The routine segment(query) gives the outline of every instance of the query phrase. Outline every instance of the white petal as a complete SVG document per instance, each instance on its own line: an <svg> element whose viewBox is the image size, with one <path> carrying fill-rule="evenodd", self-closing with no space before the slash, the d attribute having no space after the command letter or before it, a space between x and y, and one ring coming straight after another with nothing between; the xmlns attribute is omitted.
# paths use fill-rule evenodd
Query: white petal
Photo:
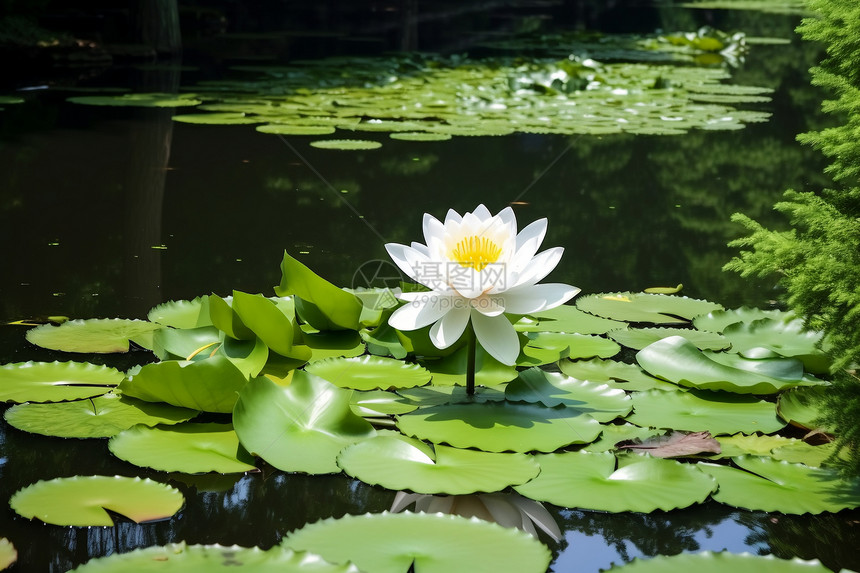
<svg viewBox="0 0 860 573"><path fill-rule="evenodd" d="M513 277L514 284L505 285L507 289L528 285L533 285L547 276L559 263L564 251L563 247L554 247L542 252L537 255L529 261L523 269Z"/></svg>
<svg viewBox="0 0 860 573"><path fill-rule="evenodd" d="M505 308L505 312L513 314L526 314L554 308L566 302L579 293L580 289L569 285L558 283L548 283L544 284L530 285L510 290L495 296Z"/></svg>
<svg viewBox="0 0 860 573"><path fill-rule="evenodd" d="M440 349L448 348L460 339L469 321L470 315L470 308L466 301L461 300L459 304L455 304L453 308L431 327L429 334L431 340L436 347Z"/></svg>
<svg viewBox="0 0 860 573"><path fill-rule="evenodd" d="M430 253L428 247L424 244L416 242L412 242L410 246L417 251L422 254L429 257Z"/></svg>
<svg viewBox="0 0 860 573"><path fill-rule="evenodd" d="M506 225L513 225L513 229L516 230L516 218L513 209L509 206L500 211L496 216L503 221Z"/></svg>
<svg viewBox="0 0 860 573"><path fill-rule="evenodd" d="M494 358L505 365L513 365L516 361L520 351L519 339L512 325L504 315L489 317L473 309L471 313L471 320L479 344Z"/></svg>
<svg viewBox="0 0 860 573"><path fill-rule="evenodd" d="M516 253L512 258L510 262L514 270L518 271L525 267L528 261L534 256L544 239L547 227L547 219L543 218L533 222L520 231L516 238Z"/></svg>
<svg viewBox="0 0 860 573"><path fill-rule="evenodd" d="M396 329L408 331L422 328L435 322L444 316L453 307L450 303L450 297L441 297L427 292L427 298L407 303L396 310L389 318L389 325Z"/></svg>
<svg viewBox="0 0 860 573"><path fill-rule="evenodd" d="M462 217L457 212L452 209L449 209L446 215L444 223L447 228L449 222L454 223L462 223Z"/></svg>
<svg viewBox="0 0 860 573"><path fill-rule="evenodd" d="M396 243L386 243L385 248L389 255L398 267L413 280L420 282L415 266L415 263L420 260L426 260L427 257L413 248Z"/></svg>
<svg viewBox="0 0 860 573"><path fill-rule="evenodd" d="M425 243L429 246L434 240L441 240L445 234L445 226L436 218L429 214L425 213L423 219L423 231L425 239Z"/></svg>
<svg viewBox="0 0 860 573"><path fill-rule="evenodd" d="M492 215L485 205L481 204L476 207L476 209L471 213L476 216L479 220L484 221L492 218Z"/></svg>
<svg viewBox="0 0 860 573"><path fill-rule="evenodd" d="M487 316L493 317L506 312L505 306L502 304L504 300L504 296L496 296L494 297L483 295L470 301L472 308Z"/></svg>

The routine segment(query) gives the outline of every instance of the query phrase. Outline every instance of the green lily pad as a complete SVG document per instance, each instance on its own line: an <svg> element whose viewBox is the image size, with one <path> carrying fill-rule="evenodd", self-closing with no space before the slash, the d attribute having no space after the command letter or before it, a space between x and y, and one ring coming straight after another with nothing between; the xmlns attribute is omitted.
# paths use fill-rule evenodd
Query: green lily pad
<svg viewBox="0 0 860 573"><path fill-rule="evenodd" d="M491 453L474 450L458 449L440 445L429 446L418 440L397 436L379 435L373 438L351 445L342 450L337 459L338 465L349 475L372 485L379 485L391 490L410 490L417 493L460 495L478 492L493 492L502 490L509 486L522 484L535 477L539 471L539 467L532 457L525 454Z"/></svg>
<svg viewBox="0 0 860 573"><path fill-rule="evenodd" d="M539 404L497 402L448 404L424 408L397 417L397 427L405 434L436 443L446 443L454 447L465 448L472 447L491 452L515 451L520 452L538 451L549 452L571 444L588 443L595 440L600 433L601 426L595 419L579 410L565 407L548 408Z"/></svg>
<svg viewBox="0 0 860 573"><path fill-rule="evenodd" d="M696 466L675 461L647 456L625 456L619 459L611 453L596 453L581 451L536 456L542 472L533 480L514 489L530 499L548 502L564 507L616 512L634 511L646 513L659 509L666 511L703 502L716 488L716 481L709 475L700 471Z"/></svg>
<svg viewBox="0 0 860 573"><path fill-rule="evenodd" d="M466 373L468 361L468 349L464 347L445 357L419 359L419 363L431 372L433 386L448 385L465 385ZM475 378L476 384L489 387L504 383L516 378L517 372L515 367L503 364L496 360L478 345L475 360L476 374Z"/></svg>
<svg viewBox="0 0 860 573"><path fill-rule="evenodd" d="M348 358L333 358L315 362L306 366L305 371L327 380L338 387L362 390L405 388L421 386L430 382L431 373L420 365L407 363L395 359L369 355L360 357Z"/></svg>
<svg viewBox="0 0 860 573"><path fill-rule="evenodd" d="M350 402L352 411L358 415L364 417L383 417L391 415L403 414L414 410L419 407L417 403L410 399L399 395L393 392L375 390L373 391L353 391Z"/></svg>
<svg viewBox="0 0 860 573"><path fill-rule="evenodd" d="M162 361L171 360L188 360L199 361L207 359L215 352L219 350L223 342L222 332L213 326L204 326L204 327L188 329L166 328L155 331L153 338L153 351Z"/></svg>
<svg viewBox="0 0 860 573"><path fill-rule="evenodd" d="M290 385L285 387L265 378L253 379L240 393L233 413L233 424L240 441L247 451L262 458L280 470L315 474L336 473L341 471L336 462L336 455L346 446L375 435L374 427L350 410L351 392L337 387L314 375L298 370L293 375Z"/></svg>
<svg viewBox="0 0 860 573"><path fill-rule="evenodd" d="M358 333L350 331L325 331L316 333L303 332L302 337L302 342L311 349L312 354L309 363L330 358L344 357L349 358L362 355L365 351L365 345Z"/></svg>
<svg viewBox="0 0 860 573"><path fill-rule="evenodd" d="M160 107L167 108L196 106L203 102L189 94L183 95L160 93L135 93L115 96L77 96L66 98L69 102L78 104L104 106Z"/></svg>
<svg viewBox="0 0 860 573"><path fill-rule="evenodd" d="M17 560L17 551L11 542L5 538L0 538L0 569L4 569L8 567Z"/></svg>
<svg viewBox="0 0 860 573"><path fill-rule="evenodd" d="M676 385L660 380L649 375L637 365L611 360L597 358L589 360L560 360L558 366L563 373L574 378L593 382L604 383L612 387L632 391L640 391L653 389L670 390L678 390Z"/></svg>
<svg viewBox="0 0 860 573"><path fill-rule="evenodd" d="M644 428L631 424L626 423L622 424L609 424L603 425L602 432L599 439L582 447L582 451L597 452L608 452L616 449L616 444L627 441L638 440L643 441L653 437L663 435L662 430L648 428Z"/></svg>
<svg viewBox="0 0 860 573"><path fill-rule="evenodd" d="M109 393L102 396L78 401L47 404L23 404L14 406L5 412L4 417L11 426L31 433L68 438L100 438L112 436L137 424L152 426L159 424L174 424L186 421L197 415L198 411L185 408L179 408L162 403L152 403L113 393Z"/></svg>
<svg viewBox="0 0 860 573"><path fill-rule="evenodd" d="M36 518L46 523L64 526L111 526L115 523L106 510L119 514L137 523L149 522L170 518L183 506L184 498L178 490L161 483L146 479L115 476L77 476L37 482L16 492L10 500L10 507L21 516L28 519Z"/></svg>
<svg viewBox="0 0 860 573"><path fill-rule="evenodd" d="M670 381L683 386L711 390L721 390L744 394L774 394L786 388L796 386L802 383L801 379L788 380L766 375L768 362L753 359L748 367L740 368L727 365L712 359L714 355L701 351L691 342L681 336L672 336L653 343L636 353L636 361L650 374ZM772 365L774 373L781 375L785 370L785 364L780 362ZM789 371L794 371L802 377L803 371L801 366L798 371L789 364Z"/></svg>
<svg viewBox="0 0 860 573"><path fill-rule="evenodd" d="M571 305L561 305L555 308L530 314L521 318L514 326L519 332L559 332L584 334L604 334L612 330L627 328L626 323L599 317L582 311Z"/></svg>
<svg viewBox="0 0 860 573"><path fill-rule="evenodd" d="M218 355L211 358L197 362L181 361L169 361L144 365L139 371L122 382L119 387L123 394L151 402L165 402L172 405L208 412L230 413L237 399L237 392L247 384L246 376L226 357Z"/></svg>
<svg viewBox="0 0 860 573"><path fill-rule="evenodd" d="M282 297L293 295L300 298L295 301L297 311L305 321L320 330L341 329L358 331L361 327L360 321L363 305L356 296L341 289L315 274L306 266L295 259L285 252L281 265L282 277L280 284L275 289L276 294Z"/></svg>
<svg viewBox="0 0 860 573"><path fill-rule="evenodd" d="M714 476L719 484L719 489L713 496L716 501L745 509L794 514L833 512L860 506L860 477L849 480L840 479L837 472L831 469L809 467L802 464L794 464L765 457L742 456L732 459L741 469L707 463L699 463L702 470Z"/></svg>
<svg viewBox="0 0 860 573"><path fill-rule="evenodd" d="M814 429L819 427L815 422L822 417L821 403L827 392L827 388L822 386L802 388L794 388L780 395L777 402L777 411L781 417L792 425L807 429Z"/></svg>
<svg viewBox="0 0 860 573"><path fill-rule="evenodd" d="M160 304L150 310L147 316L149 321L178 329L193 329L212 325L209 313L209 297L198 297L192 300L185 300L171 301Z"/></svg>
<svg viewBox="0 0 860 573"><path fill-rule="evenodd" d="M273 123L271 124L260 125L256 127L256 131L263 133L285 135L329 135L336 131L335 127L322 125L297 125Z"/></svg>
<svg viewBox="0 0 860 573"><path fill-rule="evenodd" d="M802 318L785 321L766 318L747 323L738 323L727 326L722 333L731 341L733 350L747 356L760 349L765 349L784 357L793 357L802 360L807 370L814 373L827 373L831 361L820 348L823 333L805 330Z"/></svg>
<svg viewBox="0 0 860 573"><path fill-rule="evenodd" d="M295 319L295 307L292 299L272 300L261 295L253 295L234 290L232 300L232 310L236 317L231 326L243 325L273 351L285 357L295 359L301 363L311 358L311 350L302 344L301 334ZM245 336L234 336L234 338L245 338Z"/></svg>
<svg viewBox="0 0 860 573"><path fill-rule="evenodd" d="M737 323L750 323L762 319L767 318L779 320L784 320L789 318L793 315L787 312L778 310L764 310L744 306L736 309L725 309L713 311L696 317L692 320L694 328L704 331L721 333L730 325Z"/></svg>
<svg viewBox="0 0 860 573"><path fill-rule="evenodd" d="M806 443L800 440L793 440L792 443L772 449L771 455L774 459L794 463L800 463L812 467L821 467L829 463L832 455L837 453L836 442L831 442L819 445L814 445Z"/></svg>
<svg viewBox="0 0 860 573"><path fill-rule="evenodd" d="M219 571L229 572L243 569L261 573L361 573L353 564L333 565L317 555L305 552L297 552L277 546L267 550L234 546L210 545L188 545L181 542L166 545L143 548L124 553L117 553L104 557L92 559L85 564L74 569L69 573L136 573L150 571L174 571L178 572Z"/></svg>
<svg viewBox="0 0 860 573"><path fill-rule="evenodd" d="M108 353L129 352L129 340L145 348L152 348L152 333L162 327L161 325L139 320L117 319L90 319L69 321L57 326L46 324L29 330L26 334L27 341L43 348L67 352L90 353Z"/></svg>
<svg viewBox="0 0 860 573"><path fill-rule="evenodd" d="M208 472L231 473L256 471L252 458L241 446L232 425L216 423L186 423L173 426L151 428L139 424L112 437L109 442L109 449L117 457L138 466L153 468L160 471L191 473L203 473Z"/></svg>
<svg viewBox="0 0 860 573"><path fill-rule="evenodd" d="M123 380L124 374L113 368L86 363L68 362L60 362L44 363L32 362L5 364L0 367L0 402L57 402L67 400L74 400L102 395L109 391Z"/></svg>
<svg viewBox="0 0 860 573"><path fill-rule="evenodd" d="M705 551L700 553L686 553L670 556L661 555L647 559L635 558L629 563L621 565L614 565L606 573L688 573L693 570L699 573L722 573L729 571L736 573L828 573L832 571L817 560L806 561L796 558L789 560L777 558L773 555L760 556L748 553L736 554L725 551L717 553Z"/></svg>
<svg viewBox="0 0 860 573"><path fill-rule="evenodd" d="M224 112L222 113L188 114L181 114L173 115L172 120L177 122L184 123L204 125L244 125L260 123L264 121L261 117L249 116L241 112Z"/></svg>
<svg viewBox="0 0 860 573"><path fill-rule="evenodd" d="M658 390L632 393L634 412L627 417L627 421L639 426L691 431L709 431L712 435L761 432L766 434L776 432L786 425L777 415L774 404L745 395L708 391L669 392Z"/></svg>
<svg viewBox="0 0 860 573"><path fill-rule="evenodd" d="M335 140L323 140L310 142L310 146L321 149L342 150L372 150L380 148L382 145L380 142L368 140L340 139Z"/></svg>
<svg viewBox="0 0 860 573"><path fill-rule="evenodd" d="M531 368L520 373L518 378L508 384L505 390L506 399L514 401L539 402L549 407L563 405L583 411L600 422L605 423L617 418L626 416L632 410L632 401L624 391L603 384L571 378L563 374L546 372L537 368Z"/></svg>
<svg viewBox="0 0 860 573"><path fill-rule="evenodd" d="M411 401L421 408L453 403L467 403L505 400L505 385L487 386L476 386L474 395L470 396L466 393L466 388L462 386L453 386L432 384L427 386L396 390L397 394Z"/></svg>
<svg viewBox="0 0 860 573"><path fill-rule="evenodd" d="M720 458L735 457L744 455L771 456L773 450L780 447L789 445L798 441L796 439L773 435L761 435L757 434L749 435L740 433L729 436L719 436L715 439L721 444L721 450Z"/></svg>
<svg viewBox="0 0 860 573"><path fill-rule="evenodd" d="M386 323L372 329L363 328L359 333L362 340L366 342L368 352L375 355L384 356L390 356L399 359L405 358L408 354L408 352L401 342L396 330Z"/></svg>
<svg viewBox="0 0 860 573"><path fill-rule="evenodd" d="M0 96L0 105L11 105L23 103L26 101L22 98L14 96Z"/></svg>
<svg viewBox="0 0 860 573"><path fill-rule="evenodd" d="M420 132L394 132L389 135L390 139L409 141L444 141L449 140L453 137L449 134Z"/></svg>
<svg viewBox="0 0 860 573"><path fill-rule="evenodd" d="M614 341L629 348L640 350L653 343L671 336L680 336L692 343L701 350L725 350L731 346L729 340L717 333L705 332L690 329L670 328L637 328L612 331L607 334Z"/></svg>
<svg viewBox="0 0 860 573"><path fill-rule="evenodd" d="M327 519L306 526L289 534L281 544L286 547L318 553L331 562L339 563L352 562L362 570L377 573L403 573L411 567L423 573L447 573L451 571L516 571L520 573L544 573L551 559L550 550L529 534L473 518L469 519L452 515L408 512L398 513L384 512L380 514L348 515L338 519Z"/></svg>
<svg viewBox="0 0 860 573"><path fill-rule="evenodd" d="M590 295L577 298L576 303L577 308L595 315L620 321L671 325L689 323L693 317L722 309L721 305L707 301L671 295L623 292Z"/></svg>
<svg viewBox="0 0 860 573"><path fill-rule="evenodd" d="M525 335L529 340L523 348L520 356L517 361L518 365L536 366L553 362L563 358L577 359L598 357L603 358L608 358L617 354L620 350L620 346L614 342L600 336L571 333L549 332L530 332Z"/></svg>

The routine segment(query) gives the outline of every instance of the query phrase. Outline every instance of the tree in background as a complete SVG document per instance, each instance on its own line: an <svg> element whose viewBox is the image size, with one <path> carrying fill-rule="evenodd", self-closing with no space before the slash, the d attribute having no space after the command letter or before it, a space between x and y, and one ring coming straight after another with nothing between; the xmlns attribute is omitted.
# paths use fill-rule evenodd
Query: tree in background
<svg viewBox="0 0 860 573"><path fill-rule="evenodd" d="M744 225L752 234L729 244L741 248L741 254L724 267L747 276L777 275L786 291L788 307L805 319L808 328L823 331L833 360L834 381L825 401L821 423L837 431L837 445L844 448L848 459L835 460L845 472L860 475L860 383L855 370L860 359L860 65L860 4L855 0L809 0L809 6L816 16L804 20L798 30L805 40L823 42L827 53L820 66L811 69L813 83L830 91L836 98L823 102L822 109L840 120L837 126L799 136L798 140L819 150L832 162L826 170L833 180L834 186L818 193L789 191L775 208L789 217L792 228L786 231L769 230L745 215L735 214L732 219Z"/></svg>

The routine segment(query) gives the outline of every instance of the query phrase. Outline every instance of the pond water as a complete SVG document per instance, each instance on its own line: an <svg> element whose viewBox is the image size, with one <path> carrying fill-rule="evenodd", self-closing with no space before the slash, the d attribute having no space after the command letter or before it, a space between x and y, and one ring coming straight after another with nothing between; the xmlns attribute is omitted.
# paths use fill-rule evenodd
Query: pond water
<svg viewBox="0 0 860 573"><path fill-rule="evenodd" d="M483 7L483 11L438 10L405 31L359 18L338 38L310 33L216 41L203 36L186 40L185 70L169 79L186 88L233 73L228 66L258 61L261 53L277 48L279 58L311 58L352 53L372 55L404 46L448 53L492 53L479 43L503 28L553 33L572 29L617 33L694 30L703 25L789 42L753 44L741 62L717 64L731 72L730 83L772 88L772 101L743 106L773 113L771 120L734 131L693 130L684 135L575 135L520 133L429 142L395 141L385 133L361 133L359 137L383 142L380 150L332 151L308 146L319 136L268 136L247 125L214 126L170 122L174 110L82 106L65 102L81 88L112 87L142 91L153 72L123 66L89 73L5 80L9 88L52 86L20 92L26 101L0 110L0 236L5 246L0 284L0 322L49 316L142 318L158 302L236 290L269 293L280 277L278 265L285 249L336 285L362 286L358 272L363 263L386 259L384 242L409 242L419 235L422 214L469 210L483 202L494 212L512 203L521 224L546 216L550 222L546 245L564 245L566 254L551 279L579 286L586 293L684 285L683 294L731 306L770 306L780 295L769 283L744 280L720 270L734 253L725 244L741 232L729 219L735 211L776 224L771 208L785 189L815 189L823 185L820 155L795 143L795 134L822 126L819 91L809 87L807 69L819 59L816 48L801 43L792 31L801 17L748 11L698 10L644 3L625 9L572 2ZM64 440L26 434L0 423L0 533L17 545L20 571L64 571L93 557L176 541L271 547L289 531L326 517L388 510L395 494L343 476L311 477L269 470L245 476L188 476L146 471L111 457L105 440ZM549 507L564 535L560 543L545 539L554 552L553 571L595 572L637 557L723 549L823 561L828 567L860 570L860 512L791 516L737 510L713 502L679 511L616 515ZM186 507L172 520L144 525L122 522L114 528L62 528L30 522L15 515L4 503L16 490L38 480L81 474L138 475L172 483L186 494ZM0 362L66 360L67 356L28 345L22 326L0 326ZM76 357L123 368L152 359L144 351L120 357ZM328 20L343 28L352 16L339 12ZM245 24L264 32L263 22Z"/></svg>

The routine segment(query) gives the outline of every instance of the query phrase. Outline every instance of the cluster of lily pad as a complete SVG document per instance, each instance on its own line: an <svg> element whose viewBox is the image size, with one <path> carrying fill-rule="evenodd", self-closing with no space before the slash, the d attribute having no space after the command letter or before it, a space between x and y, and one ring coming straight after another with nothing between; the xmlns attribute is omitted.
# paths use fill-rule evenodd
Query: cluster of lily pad
<svg viewBox="0 0 860 573"><path fill-rule="evenodd" d="M364 133L388 133L392 139L419 141L445 140L455 136L504 135L514 133L569 134L682 134L692 129L719 130L742 129L747 123L768 121L769 112L737 109L738 104L770 102L768 88L724 83L731 75L720 63L730 55L745 52L744 37L710 30L625 42L622 59L597 60L590 56L572 54L585 51L578 41L567 40L549 45L564 50L564 56L476 58L411 54L372 59L330 58L277 67L240 66L239 71L258 75L254 79L204 82L181 94L84 95L68 98L77 104L170 107L194 107L203 112L174 115L174 121L198 124L255 124L259 132L282 135L338 135L333 139L311 142L312 146L330 149L374 149L382 143L355 136ZM705 65L690 65L690 54L715 56L717 60L691 61ZM596 51L612 58L614 53Z"/></svg>
<svg viewBox="0 0 860 573"><path fill-rule="evenodd" d="M19 363L0 366L0 400L17 403L5 412L7 423L23 431L68 438L109 438L109 451L132 464L165 472L250 472L267 465L286 472L346 475L389 490L439 496L508 492L557 506L615 512L671 510L710 500L746 509L803 514L860 506L860 480L843 481L825 463L834 450L780 434L788 424L812 430L828 364L818 333L804 331L800 321L777 311L726 310L716 303L667 294L612 293L583 296L570 305L521 317L515 322L523 347L515 367L503 365L478 349L476 396L467 396L462 387L467 362L465 342L440 351L430 342L427 329L400 333L386 323L399 301L388 290L337 288L285 253L274 297L233 291L231 298L214 295L163 304L151 310L147 320L99 319L41 325L27 332L27 340L41 347L78 353L125 352L133 345L151 351L159 360L124 372L83 362ZM479 520L436 513L388 513L324 520L287 535L282 545L266 552L233 548L154 548L133 554L167 553L200 560L199 552L229 553L242 563L316 562L322 571L349 571L348 560L367 571L404 571L413 560L424 570L441 570L469 552L524 571L545 571L551 552L533 536ZM108 476L81 476L38 482L15 493L9 504L20 515L58 525L112 525L107 509L138 522L169 518L185 503L179 490L149 479ZM334 548L323 540L331 535L352 541ZM296 553L306 551L321 555L336 566ZM385 537L390 541L382 548L368 540ZM95 560L80 571L101 570ZM433 554L436 565L421 562ZM612 360L618 354L634 360Z"/></svg>

